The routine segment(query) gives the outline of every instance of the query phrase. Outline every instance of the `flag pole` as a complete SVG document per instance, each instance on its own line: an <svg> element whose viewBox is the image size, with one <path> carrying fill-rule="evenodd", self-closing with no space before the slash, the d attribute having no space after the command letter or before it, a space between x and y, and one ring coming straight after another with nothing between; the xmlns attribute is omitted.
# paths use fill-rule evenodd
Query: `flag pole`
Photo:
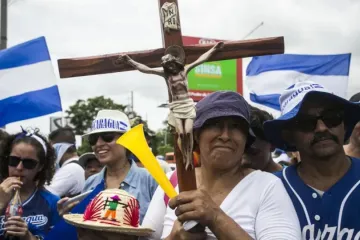
<svg viewBox="0 0 360 240"><path fill-rule="evenodd" d="M0 50L6 49L7 47L7 22L8 16L7 18L8 4L8 0L1 0L1 20L0 33L1 37ZM6 129L6 125L2 126L0 126L0 128Z"/></svg>
<svg viewBox="0 0 360 240"><path fill-rule="evenodd" d="M65 117L64 113L65 112L61 111L61 123L63 124L61 124L63 128L66 126Z"/></svg>
<svg viewBox="0 0 360 240"><path fill-rule="evenodd" d="M254 33L254 32L262 26L264 25L264 22L263 21L254 28L247 34L241 39L244 40Z"/></svg>
<svg viewBox="0 0 360 240"><path fill-rule="evenodd" d="M7 47L7 28L8 22L7 24L8 15L7 17L8 7L8 0L2 0L1 3L1 42L0 49L6 49Z"/></svg>

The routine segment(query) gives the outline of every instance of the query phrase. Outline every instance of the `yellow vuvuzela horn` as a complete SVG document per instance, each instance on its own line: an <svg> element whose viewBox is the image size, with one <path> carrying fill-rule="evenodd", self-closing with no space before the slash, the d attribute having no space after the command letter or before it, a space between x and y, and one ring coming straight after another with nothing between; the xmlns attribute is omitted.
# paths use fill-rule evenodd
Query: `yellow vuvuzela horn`
<svg viewBox="0 0 360 240"><path fill-rule="evenodd" d="M144 166L150 173L167 195L170 199L176 196L177 193L169 180L161 167L159 163L151 151L146 141L143 129L143 124L139 124L127 132L122 135L116 142L116 143L121 145L132 152L141 162Z"/></svg>

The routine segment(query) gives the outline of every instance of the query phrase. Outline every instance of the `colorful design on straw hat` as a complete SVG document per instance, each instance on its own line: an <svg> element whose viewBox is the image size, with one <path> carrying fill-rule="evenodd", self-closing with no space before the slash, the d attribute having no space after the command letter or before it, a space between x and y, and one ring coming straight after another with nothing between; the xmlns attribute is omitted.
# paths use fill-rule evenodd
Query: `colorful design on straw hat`
<svg viewBox="0 0 360 240"><path fill-rule="evenodd" d="M139 225L140 215L140 208L137 199L129 194L125 191L120 189L108 189L99 193L87 206L84 214L67 214L63 216L66 222L77 227L85 228L102 231L116 232L130 235L143 236L149 235L154 230L147 228L143 228Z"/></svg>
<svg viewBox="0 0 360 240"><path fill-rule="evenodd" d="M108 197L105 201L105 203L104 208L108 207L103 218L101 219L106 220L110 217L112 221L117 222L119 222L116 218L117 209L118 205L123 205L123 208L127 208L125 207L129 206L119 201L121 200L119 196L117 195L115 195L109 198L112 200L109 200ZM134 227L138 227L138 223L136 223L135 222ZM137 220L138 222L138 219Z"/></svg>
<svg viewBox="0 0 360 240"><path fill-rule="evenodd" d="M332 102L336 102L343 106L344 112L344 121L346 125L345 141L349 138L355 125L360 119L360 110L359 105L352 103L349 101L332 93L323 86L317 83L309 81L302 81L304 82L299 82L291 86L284 91L280 97L281 116L275 120L264 122L264 131L267 138L274 146L285 151L297 151L296 146L291 146L282 139L282 132L285 122L295 118L299 112L304 101L311 95L327 99Z"/></svg>
<svg viewBox="0 0 360 240"><path fill-rule="evenodd" d="M84 135L85 136L96 133L105 132L118 132L122 133L126 132L131 129L131 125L128 116L124 113L118 110L100 110L97 115L92 124L90 132Z"/></svg>
<svg viewBox="0 0 360 240"><path fill-rule="evenodd" d="M120 201L120 197L117 195L115 195L110 198L115 201Z"/></svg>

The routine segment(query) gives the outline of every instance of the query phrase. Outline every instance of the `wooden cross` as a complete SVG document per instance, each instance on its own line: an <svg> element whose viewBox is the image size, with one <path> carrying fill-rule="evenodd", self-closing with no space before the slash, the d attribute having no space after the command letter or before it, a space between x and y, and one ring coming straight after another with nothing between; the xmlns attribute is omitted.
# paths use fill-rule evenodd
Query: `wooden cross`
<svg viewBox="0 0 360 240"><path fill-rule="evenodd" d="M183 46L178 5L177 0L159 0L159 8L161 21L163 42L163 48L144 51L110 54L106 55L80 58L66 59L58 59L58 65L61 78L65 78L127 71L134 70L134 68L126 64L119 64L117 60L120 55L126 54L136 61L152 68L161 67L161 59L164 55L166 49L171 46L177 45L183 48L186 56L185 63L188 64L194 62L197 58L214 46L213 44L203 45L199 45ZM255 56L276 54L280 54L284 53L284 41L283 37L268 38L252 40L238 41L230 41L226 42L221 50L213 55L208 61L234 59ZM177 169L179 190L181 191L196 190L196 185L195 174L194 170L185 170L181 152L177 144L175 144L174 148ZM175 134L175 140L177 140L177 134Z"/></svg>

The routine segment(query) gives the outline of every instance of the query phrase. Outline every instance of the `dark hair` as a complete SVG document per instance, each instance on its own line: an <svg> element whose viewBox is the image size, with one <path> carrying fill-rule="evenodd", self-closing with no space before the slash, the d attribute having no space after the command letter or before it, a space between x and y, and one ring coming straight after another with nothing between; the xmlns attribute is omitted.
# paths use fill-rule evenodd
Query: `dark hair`
<svg viewBox="0 0 360 240"><path fill-rule="evenodd" d="M88 158L85 162L83 167L86 168L86 166L87 166L89 162L94 161L100 162L99 161L95 156L91 156L93 157Z"/></svg>
<svg viewBox="0 0 360 240"><path fill-rule="evenodd" d="M68 127L64 127L66 128L60 128L50 133L48 137L49 139L53 144L58 143L63 143L76 144L76 140L75 135L72 129Z"/></svg>
<svg viewBox="0 0 360 240"><path fill-rule="evenodd" d="M360 92L355 94L348 100L351 102L360 102Z"/></svg>
<svg viewBox="0 0 360 240"><path fill-rule="evenodd" d="M72 154L77 153L77 150L75 145L73 145L69 147L66 151L67 154Z"/></svg>
<svg viewBox="0 0 360 240"><path fill-rule="evenodd" d="M257 138L267 141L267 140L264 133L264 129L263 125L265 121L273 120L274 119L272 115L265 111L255 107L251 106L250 107L250 112L251 110L250 119L250 127L254 133Z"/></svg>
<svg viewBox="0 0 360 240"><path fill-rule="evenodd" d="M9 134L1 129L0 130L0 141L2 141L6 139L9 135Z"/></svg>
<svg viewBox="0 0 360 240"><path fill-rule="evenodd" d="M6 132L0 129L0 157L2 154L1 155L2 151L2 147L4 144L4 143L9 136L10 135Z"/></svg>
<svg viewBox="0 0 360 240"><path fill-rule="evenodd" d="M4 146L6 141L9 136L9 134L1 129L0 130L0 160L1 162L3 157ZM3 180L3 178L0 171L0 184Z"/></svg>
<svg viewBox="0 0 360 240"><path fill-rule="evenodd" d="M21 133L9 136L5 143L4 147L4 151L1 157L0 162L0 174L4 180L9 176L8 169L8 157L11 153L12 149L16 144L23 143L29 144L35 148L37 152L37 156L40 162L42 169L35 177L34 181L38 181L37 186L41 188L46 184L50 184L51 181L55 172L55 161L56 159L54 150L46 139L46 138L41 135L37 132L33 133L42 139L46 145L47 152L46 155L43 146L36 139L30 136L20 136Z"/></svg>

